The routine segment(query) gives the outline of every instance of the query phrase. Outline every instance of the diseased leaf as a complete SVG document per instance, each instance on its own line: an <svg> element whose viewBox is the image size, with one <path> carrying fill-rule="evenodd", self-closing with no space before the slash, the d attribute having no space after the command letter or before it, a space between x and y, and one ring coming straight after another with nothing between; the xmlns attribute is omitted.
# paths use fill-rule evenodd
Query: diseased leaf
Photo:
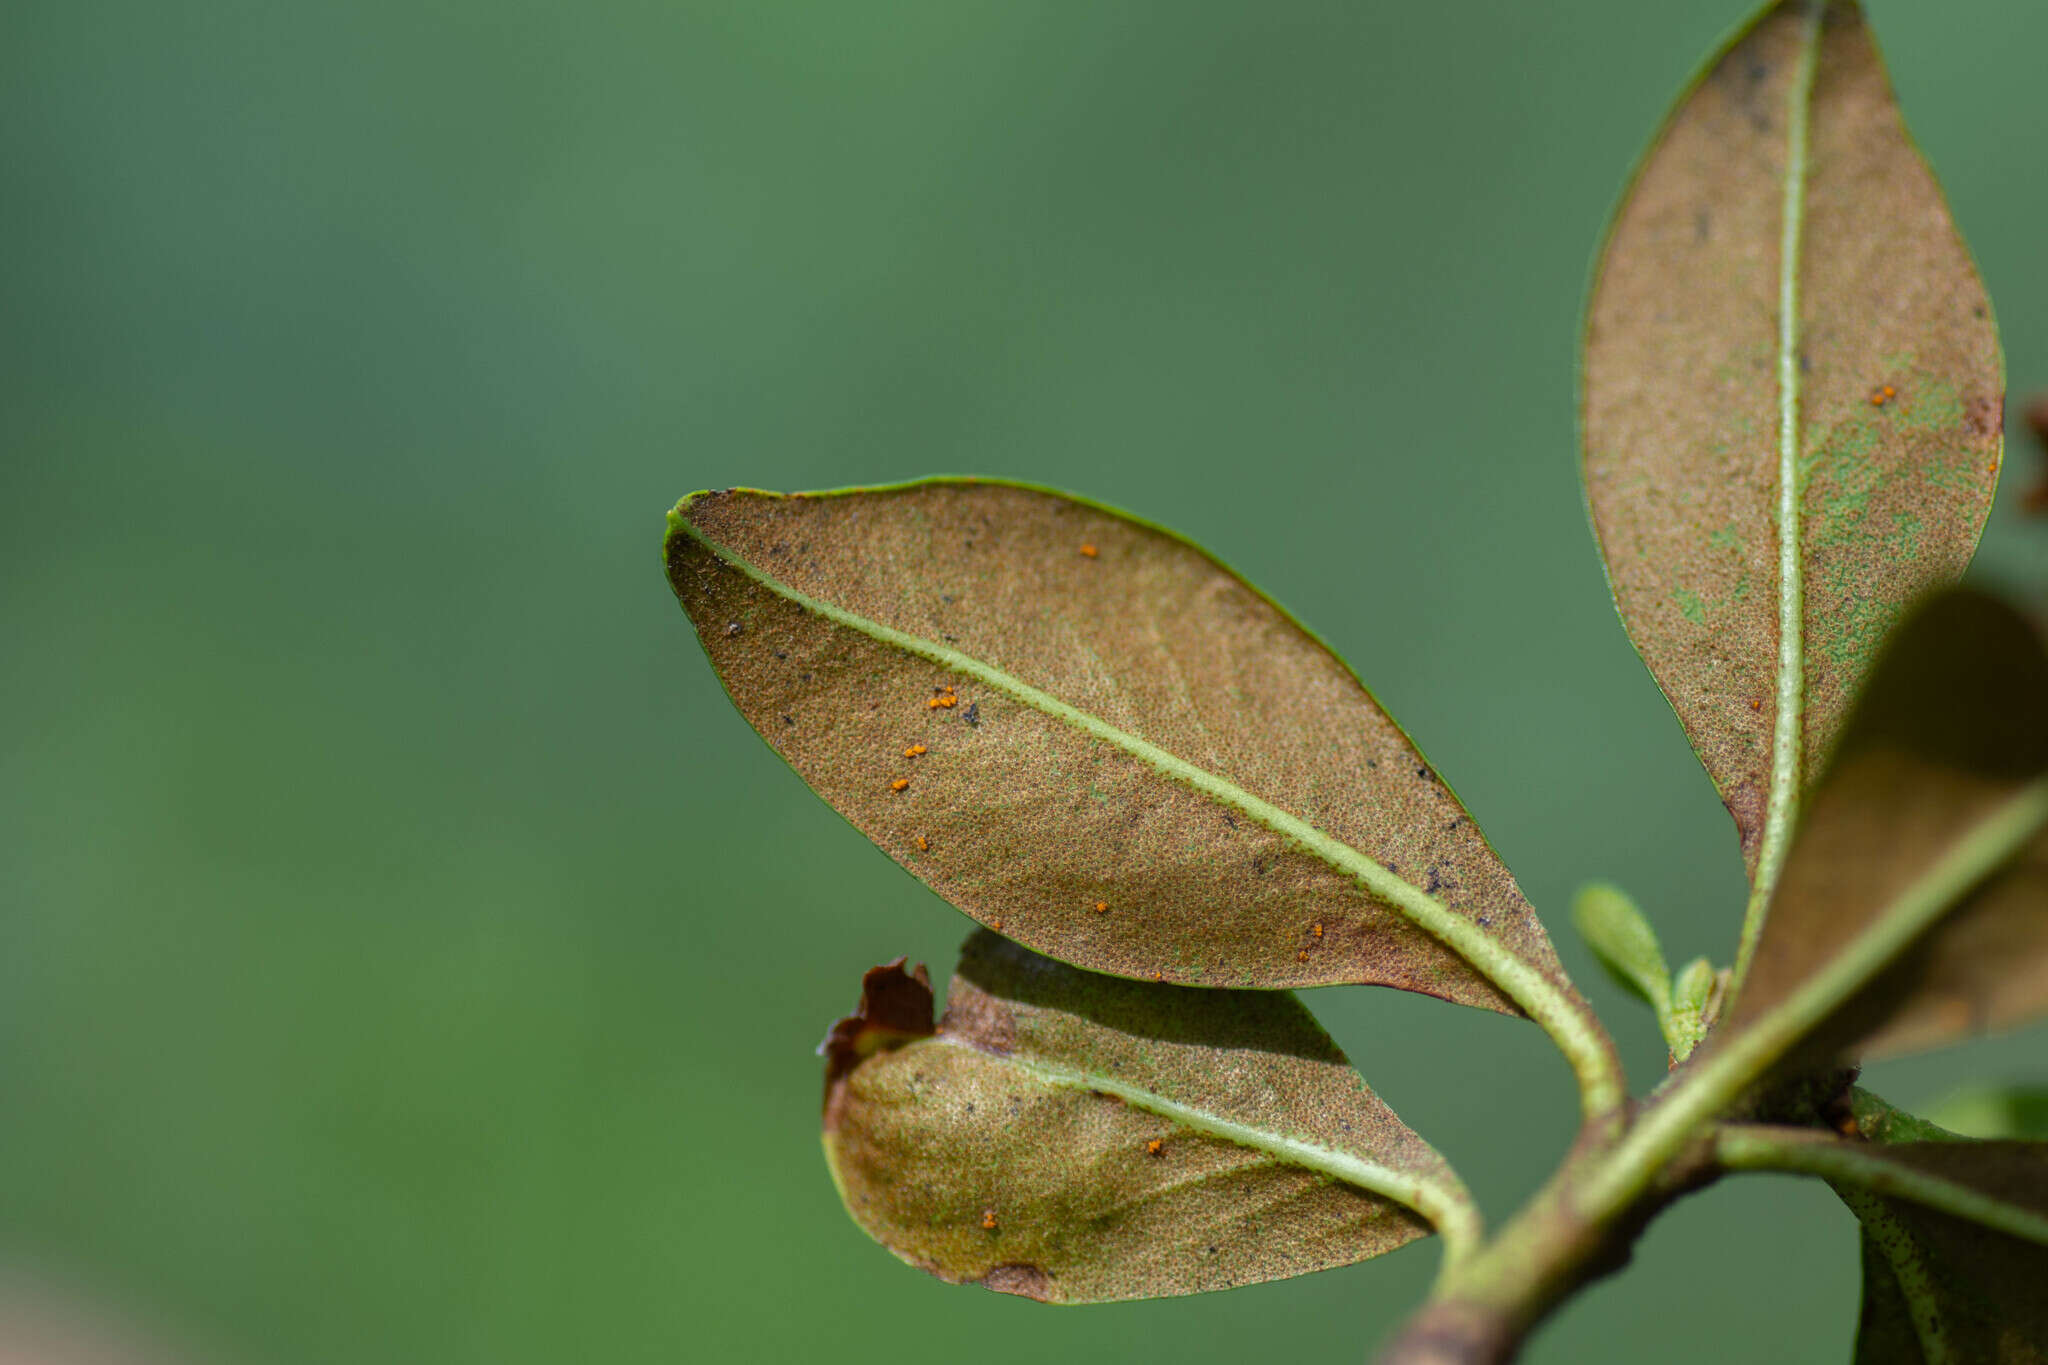
<svg viewBox="0 0 2048 1365"><path fill-rule="evenodd" d="M1918 609L1889 645L1823 779L1812 795L1764 925L1751 971L1735 1002L1728 1031L1795 1028L1814 1061L1927 1047L2024 1022L2048 1011L2048 728L2048 655L2026 620L1993 599L1971 590L1950 590Z"/></svg>
<svg viewBox="0 0 2048 1365"><path fill-rule="evenodd" d="M671 581L737 707L814 789L890 855L975 919L1060 960L1123 976L1238 988L1374 982L1500 1010L1582 1011L1529 904L1455 797L1350 671L1288 615L1198 548L1130 517L1045 491L978 480L936 480L846 493L787 496L744 490L690 496L672 514L666 554ZM1468 964L1472 955L1491 956L1512 1000Z"/></svg>
<svg viewBox="0 0 2048 1365"><path fill-rule="evenodd" d="M870 969L864 974L861 997L853 1014L837 1020L816 1051L827 1059L825 1082L827 1100L837 1082L868 1056L932 1034L933 995L927 970L922 962L913 970L905 970L906 957Z"/></svg>
<svg viewBox="0 0 2048 1365"><path fill-rule="evenodd" d="M967 941L943 1019L931 1037L870 1056L832 1083L824 1120L825 1152L849 1211L863 1229L902 1259L942 1278L1058 1303L1194 1294L1366 1260L1428 1233L1423 1208L1460 1244L1474 1229L1472 1205L1445 1162L1376 1098L1299 1002L1285 993L1234 993L1126 981L1069 968L984 931Z"/></svg>
<svg viewBox="0 0 2048 1365"><path fill-rule="evenodd" d="M1802 792L1833 745L1879 643L1909 600L1959 574L1971 556L1992 499L2001 455L2003 368L1987 298L1933 178L1909 139L1859 8L1846 0L1774 3L1709 64L1669 117L1617 211L1598 271L1586 323L1583 402L1584 474L1592 517L1621 616L1734 817L1752 879L1768 889Z"/></svg>

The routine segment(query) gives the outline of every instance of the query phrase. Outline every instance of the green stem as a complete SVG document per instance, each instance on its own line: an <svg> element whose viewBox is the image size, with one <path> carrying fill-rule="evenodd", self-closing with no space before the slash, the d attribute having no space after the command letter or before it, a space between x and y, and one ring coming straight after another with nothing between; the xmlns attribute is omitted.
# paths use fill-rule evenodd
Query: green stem
<svg viewBox="0 0 2048 1365"><path fill-rule="evenodd" d="M1647 1105L1611 1146L1591 1137L1521 1214L1459 1268L1445 1275L1431 1304L1411 1323L1385 1359L1400 1365L1484 1365L1509 1359L1528 1330L1570 1292L1614 1263L1627 1242L1654 1211L1713 1172L1712 1128L1791 1048L1925 932L1948 908L2033 839L2048 822L2048 778L2022 788L1977 825L1900 894L1871 927L1768 1014L1698 1053Z"/></svg>
<svg viewBox="0 0 2048 1365"><path fill-rule="evenodd" d="M1992 1197L1971 1188L1873 1153L1865 1144L1849 1143L1813 1130L1735 1125L1718 1130L1715 1141L1715 1160L1727 1169L1793 1172L1820 1176L1836 1186L1848 1185L1881 1196L1906 1199L2018 1238L2048 1245L2048 1216Z"/></svg>
<svg viewBox="0 0 2048 1365"><path fill-rule="evenodd" d="M1609 1161L1593 1174L1583 1198L1598 1209L1626 1201L1652 1174L1744 1094L1773 1065L1855 991L1902 952L1964 894L2032 839L2048 821L2048 778L2027 785L1974 828L1901 893L1874 925L1801 985L1784 1002L1704 1053L1627 1134Z"/></svg>

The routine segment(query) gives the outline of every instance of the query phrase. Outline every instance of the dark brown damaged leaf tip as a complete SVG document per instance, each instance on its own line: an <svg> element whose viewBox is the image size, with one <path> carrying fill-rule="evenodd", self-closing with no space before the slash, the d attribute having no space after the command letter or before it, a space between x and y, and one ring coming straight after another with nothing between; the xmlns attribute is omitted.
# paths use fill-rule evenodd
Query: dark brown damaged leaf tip
<svg viewBox="0 0 2048 1365"><path fill-rule="evenodd" d="M2021 509L2027 516L2038 517L2048 515L2048 392L2035 394L2024 410L2024 419L2035 441L2041 460L2041 477L2021 495Z"/></svg>
<svg viewBox="0 0 2048 1365"><path fill-rule="evenodd" d="M934 995L925 964L906 971L907 956L869 969L863 975L861 998L853 1013L836 1021L818 1047L817 1054L826 1057L825 1092L827 1104L837 1083L866 1058L934 1033Z"/></svg>

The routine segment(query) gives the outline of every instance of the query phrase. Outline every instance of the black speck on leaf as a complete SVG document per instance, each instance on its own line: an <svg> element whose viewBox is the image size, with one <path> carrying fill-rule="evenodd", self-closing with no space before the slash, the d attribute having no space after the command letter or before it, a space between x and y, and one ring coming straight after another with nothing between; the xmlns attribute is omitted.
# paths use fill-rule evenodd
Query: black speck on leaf
<svg viewBox="0 0 2048 1365"><path fill-rule="evenodd" d="M730 621L725 628L725 633L729 638L739 636L743 630L741 623L737 621Z"/></svg>
<svg viewBox="0 0 2048 1365"><path fill-rule="evenodd" d="M978 701L969 705L964 714L965 721L971 727L979 727Z"/></svg>

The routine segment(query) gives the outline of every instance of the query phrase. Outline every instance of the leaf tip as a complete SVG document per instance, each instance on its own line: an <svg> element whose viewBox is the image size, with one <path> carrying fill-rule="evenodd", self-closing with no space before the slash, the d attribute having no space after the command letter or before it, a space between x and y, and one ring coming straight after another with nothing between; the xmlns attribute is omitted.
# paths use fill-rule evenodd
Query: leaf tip
<svg viewBox="0 0 2048 1365"><path fill-rule="evenodd" d="M934 995L925 964L906 970L907 956L870 968L863 974L861 997L853 1012L834 1023L815 1051L826 1059L825 1086L827 1103L844 1078L867 1057L934 1034Z"/></svg>

